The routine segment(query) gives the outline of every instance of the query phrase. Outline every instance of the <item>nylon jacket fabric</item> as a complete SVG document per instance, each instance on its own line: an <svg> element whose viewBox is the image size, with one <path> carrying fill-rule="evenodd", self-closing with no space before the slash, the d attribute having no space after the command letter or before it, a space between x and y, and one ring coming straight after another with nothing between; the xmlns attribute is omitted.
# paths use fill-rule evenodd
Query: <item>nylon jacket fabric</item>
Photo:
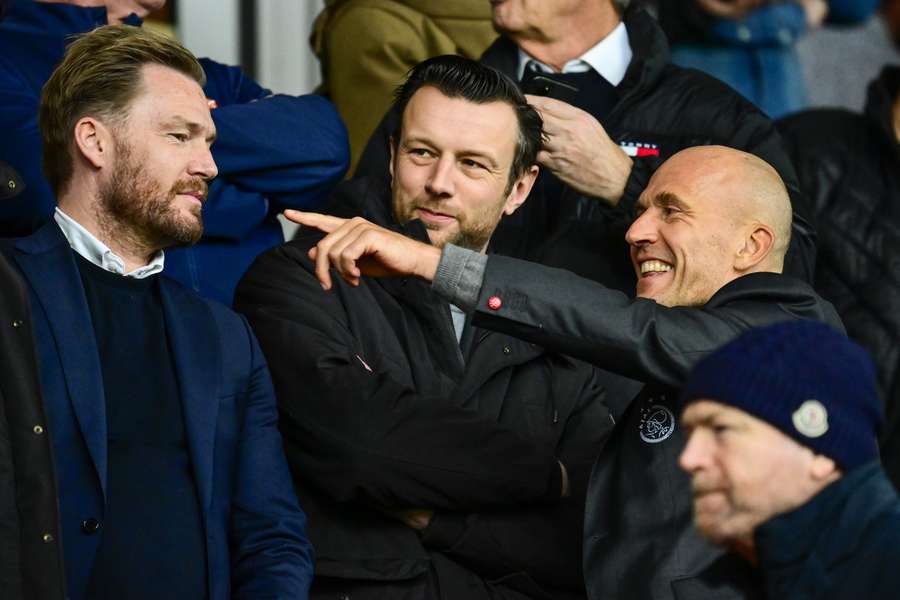
<svg viewBox="0 0 900 600"><path fill-rule="evenodd" d="M584 597L580 550L584 493L590 467L613 427L596 369L506 335L470 328L458 345L447 304L423 282L409 279L364 279L357 289L336 278L334 291L322 291L306 253L319 236L306 236L266 253L257 260L238 288L237 307L248 316L268 357L278 395L288 455L317 550L319 576L364 582L409 581L436 569L441 598L481 598L487 593L460 586L466 575L448 570L451 562L480 578L494 594L511 587L529 598ZM360 178L341 186L331 207L336 214L358 215L398 230L389 210L389 192L376 183ZM436 517L420 536L400 522L382 515L378 509L435 508ZM572 496L561 500L558 460L566 464L573 484ZM427 241L424 227L415 220L400 231ZM357 597L387 597L383 587L371 587Z"/></svg>
<svg viewBox="0 0 900 600"><path fill-rule="evenodd" d="M201 59L208 81L203 91L220 106L211 112L219 135L212 149L219 172L203 208L204 238L196 246L166 250L166 274L205 296L230 305L237 281L258 253L283 241L283 234L275 214L286 208L316 208L323 203L334 184L344 175L348 162L346 131L334 107L322 97L275 95L244 75L240 69ZM106 8L84 8L67 4L14 0L7 18L0 24L0 129L5 133L0 142L0 159L9 162L24 178L26 189L14 200L0 204L0 236L23 236L31 233L50 217L57 201L41 171L41 138L36 119L42 87L62 57L69 36L84 33L107 23ZM141 20L131 16L126 24L141 25Z"/></svg>
<svg viewBox="0 0 900 600"><path fill-rule="evenodd" d="M769 599L789 598L793 600L826 600L850 598L887 599L896 597L896 571L897 557L900 552L900 501L895 490L878 463L871 463L851 471L822 491L804 506L771 519L755 531L756 552Z"/></svg>
<svg viewBox="0 0 900 600"><path fill-rule="evenodd" d="M618 426L594 466L588 491L584 539L585 572L589 598L626 600L760 598L759 581L738 561L729 561L722 551L703 540L693 527L690 479L678 468L678 457L685 443L678 421L681 412L678 390L695 362L749 328L784 320L816 319L842 329L833 307L818 297L809 285L777 273L756 273L740 277L721 288L703 308L667 308L645 299L630 300L626 295L562 270L493 255L488 262L473 322L476 326L503 332L559 352L564 352L632 380L630 386L624 385L607 401ZM500 308L490 308L490 298L501 298Z"/></svg>
<svg viewBox="0 0 900 600"><path fill-rule="evenodd" d="M815 288L834 304L845 324L849 336L865 347L873 357L877 368L879 391L885 406L886 423L882 437L882 456L886 471L895 484L900 484L900 321L900 266L896 261L900 248L900 147L894 130L892 111L895 100L900 94L900 67L886 67L879 78L871 83L866 111L863 115L841 110L824 109L805 112L779 122L807 195L813 204L820 229Z"/></svg>
<svg viewBox="0 0 900 600"><path fill-rule="evenodd" d="M62 600L65 596L65 589L55 475L49 431L39 380L27 288L12 265L0 254L0 586L5 600Z"/></svg>

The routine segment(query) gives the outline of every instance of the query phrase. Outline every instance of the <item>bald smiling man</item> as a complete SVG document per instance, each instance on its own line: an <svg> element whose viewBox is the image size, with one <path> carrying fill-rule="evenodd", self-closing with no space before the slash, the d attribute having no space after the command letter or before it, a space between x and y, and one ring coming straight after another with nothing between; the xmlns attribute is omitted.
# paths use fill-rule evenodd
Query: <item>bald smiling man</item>
<svg viewBox="0 0 900 600"><path fill-rule="evenodd" d="M678 390L695 362L749 328L780 321L812 318L842 329L835 311L805 283L781 274L790 237L791 213L786 187L772 167L753 155L724 147L708 146L687 149L673 156L656 172L638 201L635 218L626 235L638 280L635 299L564 271L518 260L468 251L449 244L439 249L374 226L362 219L344 220L308 213L290 213L291 219L330 233L311 252L322 287L331 288L330 267L352 284L363 274L415 276L429 281L446 300L470 312L475 326L500 331L587 361L609 371L610 406L618 429L600 454L591 479L585 518L584 561L586 582L590 598L754 598L760 591L753 572L701 538L692 527L690 482L676 462L685 441L675 415L680 414Z"/></svg>

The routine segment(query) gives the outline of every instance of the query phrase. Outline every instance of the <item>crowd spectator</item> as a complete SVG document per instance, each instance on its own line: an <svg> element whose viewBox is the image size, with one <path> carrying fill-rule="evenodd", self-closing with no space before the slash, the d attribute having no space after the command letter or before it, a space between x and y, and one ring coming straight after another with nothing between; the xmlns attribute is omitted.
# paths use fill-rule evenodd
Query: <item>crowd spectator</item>
<svg viewBox="0 0 900 600"><path fill-rule="evenodd" d="M211 186L209 199L204 208L204 237L198 245L168 250L167 275L208 297L230 305L236 283L257 254L284 241L276 214L285 208L318 207L346 170L348 159L346 132L334 107L327 100L315 95L296 97L273 94L245 75L241 69L202 59L207 81L204 92L214 105L213 116L219 135L213 152L221 175ZM15 201L0 204L0 236L29 235L51 217L57 198L41 170L41 142L36 119L41 89L60 60L70 38L111 22L140 26L142 17L165 4L165 0L82 2L78 0L13 0L6 19L0 26L0 128L6 133L0 143L0 159L12 164L22 175L26 187Z"/></svg>
<svg viewBox="0 0 900 600"><path fill-rule="evenodd" d="M322 236L315 230L258 258L238 287L235 306L248 316L271 365L290 462L300 498L310 517L310 536L317 550L317 575L312 597L321 598L585 598L580 546L586 484L593 461L613 427L595 368L511 337L471 326L462 310L442 300L424 281L361 278L357 287L339 281L335 293L325 293L316 278L315 263L306 254ZM335 213L363 216L406 237L439 247L454 242L482 253L502 212L514 212L527 197L536 175L535 157L541 142L541 120L512 81L493 69L462 57L442 56L419 64L397 96L403 123L393 139L390 189L379 179L356 178L340 187L330 208ZM561 499L561 463L565 465L566 497Z"/></svg>
<svg viewBox="0 0 900 600"><path fill-rule="evenodd" d="M851 338L863 345L873 356L877 367L879 395L886 406L886 424L882 445L884 467L895 484L900 485L900 321L900 267L895 259L900 253L900 86L900 66L888 66L869 87L866 111L862 115L839 109L817 109L798 114L778 122L805 190L812 203L819 230L819 238L815 288L835 305Z"/></svg>
<svg viewBox="0 0 900 600"><path fill-rule="evenodd" d="M491 241L494 252L520 257L537 257L547 264L571 270L622 291L634 290L635 276L628 263L624 233L633 218L634 203L661 162L686 147L718 143L754 153L774 166L788 186L795 215L792 248L788 255L788 273L809 280L813 272L814 236L792 167L773 124L750 103L711 77L670 64L667 40L654 19L637 5L620 14L614 0L581 0L577 2L528 2L521 0L491 2L493 21L501 35L480 60L520 82L524 90L551 97L528 96L542 114L548 136L538 159L543 168L528 203L513 215L504 218ZM370 142L356 173L385 178L389 161L389 136L396 128L398 117L395 111L387 116ZM551 235L555 238L545 251L538 250Z"/></svg>
<svg viewBox="0 0 900 600"><path fill-rule="evenodd" d="M690 481L676 465L684 440L675 416L680 413L678 390L697 361L748 328L785 320L816 319L841 327L833 307L819 297L808 284L781 274L790 234L791 209L785 185L771 166L751 154L723 147L709 146L682 150L655 172L638 202L639 215L626 233L638 282L636 299L565 271L506 257L482 254L446 243L442 250L368 223L317 214L289 213L297 222L331 232L315 247L316 273L325 288L333 286L328 264L353 285L363 275L413 276L426 280L447 301L470 313L473 326L504 333L589 362L626 378L608 392L607 403L618 426L600 454L588 487L584 540L584 568L589 598L755 598L760 586L747 567L702 540L691 525Z"/></svg>
<svg viewBox="0 0 900 600"><path fill-rule="evenodd" d="M874 368L864 350L833 329L816 322L780 323L749 332L699 363L685 384L683 424L689 439L679 461L692 478L696 524L705 537L753 563L770 600L795 599L891 598L896 595L895 570L900 542L900 500L879 464L877 442L881 413L875 387Z"/></svg>
<svg viewBox="0 0 900 600"><path fill-rule="evenodd" d="M853 24L865 21L878 8L878 0L665 0L659 2L660 21L672 44L672 59L674 63L706 72L729 85L774 119L807 107L802 64L795 45L805 34L826 22L830 24Z"/></svg>
<svg viewBox="0 0 900 600"><path fill-rule="evenodd" d="M304 517L293 492L278 429L275 398L264 360L247 322L217 302L205 299L163 275L167 246L198 241L202 230L201 207L217 168L209 149L217 133L203 90L204 68L186 49L164 36L127 25L101 26L72 44L45 85L38 114L46 172L58 202L53 219L29 236L4 242L0 249L17 268L28 286L47 421L34 424L33 435L49 434L56 465L60 530L43 530L42 543L63 545L67 598L305 598L312 574L312 551L304 531Z"/></svg>
<svg viewBox="0 0 900 600"><path fill-rule="evenodd" d="M439 55L454 54L477 59L497 36L491 25L490 8L486 0L445 0L438 2L427 0L326 0L324 9L315 21L311 38L312 49L321 62L322 84L319 90L334 103L347 126L351 152L350 172L352 173L366 143L391 104L393 92L404 80L409 71L421 61Z"/></svg>

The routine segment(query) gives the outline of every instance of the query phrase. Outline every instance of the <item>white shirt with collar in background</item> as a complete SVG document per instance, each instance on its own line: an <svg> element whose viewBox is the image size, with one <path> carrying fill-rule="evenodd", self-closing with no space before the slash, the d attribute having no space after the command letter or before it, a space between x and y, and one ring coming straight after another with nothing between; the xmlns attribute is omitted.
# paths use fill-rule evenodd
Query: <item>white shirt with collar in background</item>
<svg viewBox="0 0 900 600"><path fill-rule="evenodd" d="M142 279L160 273L164 267L164 253L161 249L153 258L149 264L126 273L124 261L116 254L81 225L57 207L54 214L54 219L62 231L72 249L91 263L109 272L131 278Z"/></svg>
<svg viewBox="0 0 900 600"><path fill-rule="evenodd" d="M618 26L608 35L578 58L568 61L562 68L561 73L578 73L592 69L614 86L619 86L624 77L633 55L627 31L624 23L620 22ZM554 68L535 59L519 48L518 52L519 60L517 75L520 81L529 62L535 63L540 70L549 73L557 72Z"/></svg>

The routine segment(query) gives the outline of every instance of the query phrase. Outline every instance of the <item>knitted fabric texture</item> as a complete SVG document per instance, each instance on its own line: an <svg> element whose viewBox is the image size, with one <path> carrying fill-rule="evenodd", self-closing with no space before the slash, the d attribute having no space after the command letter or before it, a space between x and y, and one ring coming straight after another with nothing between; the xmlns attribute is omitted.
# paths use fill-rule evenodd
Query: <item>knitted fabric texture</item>
<svg viewBox="0 0 900 600"><path fill-rule="evenodd" d="M711 400L736 407L771 424L793 439L817 453L830 457L845 471L879 458L877 439L883 417L876 390L874 367L864 349L827 325L810 321L791 321L750 330L705 358L696 365L681 392L684 404L701 399Z"/></svg>

